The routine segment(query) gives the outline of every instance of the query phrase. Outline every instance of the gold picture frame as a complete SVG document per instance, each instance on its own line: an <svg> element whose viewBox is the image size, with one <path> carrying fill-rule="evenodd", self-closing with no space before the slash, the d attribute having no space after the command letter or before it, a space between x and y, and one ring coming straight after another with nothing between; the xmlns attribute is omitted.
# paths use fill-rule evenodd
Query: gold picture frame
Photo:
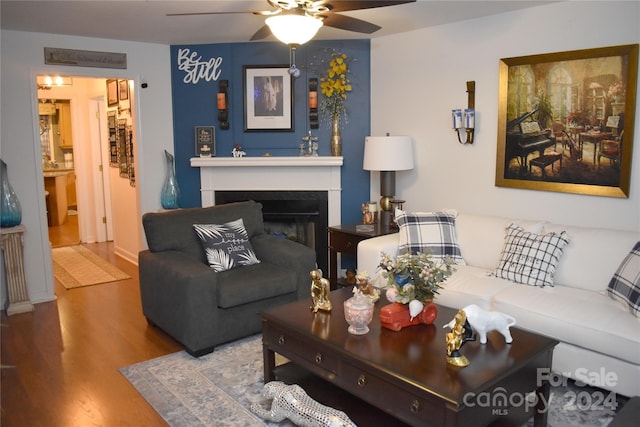
<svg viewBox="0 0 640 427"><path fill-rule="evenodd" d="M633 148L638 62L638 44L633 44L501 59L500 64L497 155L495 186L613 197L629 197L630 173Z"/></svg>

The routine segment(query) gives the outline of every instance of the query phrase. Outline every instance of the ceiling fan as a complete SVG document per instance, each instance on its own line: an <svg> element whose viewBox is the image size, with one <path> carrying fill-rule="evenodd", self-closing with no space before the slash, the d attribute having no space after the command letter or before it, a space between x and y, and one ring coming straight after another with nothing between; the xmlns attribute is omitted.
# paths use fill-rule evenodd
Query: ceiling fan
<svg viewBox="0 0 640 427"><path fill-rule="evenodd" d="M311 39L317 32L322 25L349 31L371 34L382 27L369 22L337 13L341 12L397 5L414 2L417 0L266 0L272 9L263 11L243 11L172 13L166 16L182 16L250 13L256 15L267 16L266 22L250 39L251 41L263 39L272 33L280 40L287 44L300 45ZM278 17L288 17L282 20Z"/></svg>

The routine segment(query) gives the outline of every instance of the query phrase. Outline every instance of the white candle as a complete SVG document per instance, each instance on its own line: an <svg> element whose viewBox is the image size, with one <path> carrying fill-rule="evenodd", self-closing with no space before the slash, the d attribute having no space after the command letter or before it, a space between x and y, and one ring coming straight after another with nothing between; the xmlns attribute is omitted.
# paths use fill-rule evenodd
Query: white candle
<svg viewBox="0 0 640 427"><path fill-rule="evenodd" d="M474 109L465 109L465 128L469 129L473 129L475 126L475 113Z"/></svg>
<svg viewBox="0 0 640 427"><path fill-rule="evenodd" d="M453 124L453 128L456 129L460 129L462 126L462 113L460 109L454 109L453 111L452 109Z"/></svg>

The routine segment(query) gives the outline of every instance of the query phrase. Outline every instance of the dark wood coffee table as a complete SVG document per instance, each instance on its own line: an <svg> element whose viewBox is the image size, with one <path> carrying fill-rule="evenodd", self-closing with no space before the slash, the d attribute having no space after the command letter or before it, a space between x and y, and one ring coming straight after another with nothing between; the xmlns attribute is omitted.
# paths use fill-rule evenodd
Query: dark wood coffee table
<svg viewBox="0 0 640 427"><path fill-rule="evenodd" d="M328 382L325 394L329 400L325 400L322 393L309 394L322 403L332 406L330 396L336 393L335 386L364 401L407 424L415 426L429 426L520 425L533 415L536 427L546 425L547 412L535 410L544 408L544 404L534 407L535 403L526 404L526 395L535 390L539 402L548 402L549 384L539 372L548 372L551 366L553 348L559 341L512 327L513 344L506 344L500 333L489 333L487 345L468 341L461 350L471 364L463 369L446 363L445 325L454 317L456 310L440 306L438 317L433 325L415 325L396 332L379 327L379 308L387 303L383 295L377 304L369 334L357 336L348 333L342 303L352 295L350 287L331 292L332 311L313 313L310 309L310 301L299 301L270 309L262 313L265 382L280 379L291 383L286 367L275 367L275 353L279 353L296 365ZM348 410L344 411L358 423Z"/></svg>

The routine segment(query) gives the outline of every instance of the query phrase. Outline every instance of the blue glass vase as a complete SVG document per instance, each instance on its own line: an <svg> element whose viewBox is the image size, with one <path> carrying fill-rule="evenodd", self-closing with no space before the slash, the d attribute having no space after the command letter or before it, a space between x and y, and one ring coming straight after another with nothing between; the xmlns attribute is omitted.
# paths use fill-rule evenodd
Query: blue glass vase
<svg viewBox="0 0 640 427"><path fill-rule="evenodd" d="M22 216L20 203L16 194L10 184L8 179L7 166L5 162L0 158L1 201L0 210L0 227L5 228L17 226L21 223Z"/></svg>
<svg viewBox="0 0 640 427"><path fill-rule="evenodd" d="M165 157L165 179L161 193L161 206L165 209L175 209L179 208L180 192L175 174L174 161L174 156L165 150L164 149Z"/></svg>

